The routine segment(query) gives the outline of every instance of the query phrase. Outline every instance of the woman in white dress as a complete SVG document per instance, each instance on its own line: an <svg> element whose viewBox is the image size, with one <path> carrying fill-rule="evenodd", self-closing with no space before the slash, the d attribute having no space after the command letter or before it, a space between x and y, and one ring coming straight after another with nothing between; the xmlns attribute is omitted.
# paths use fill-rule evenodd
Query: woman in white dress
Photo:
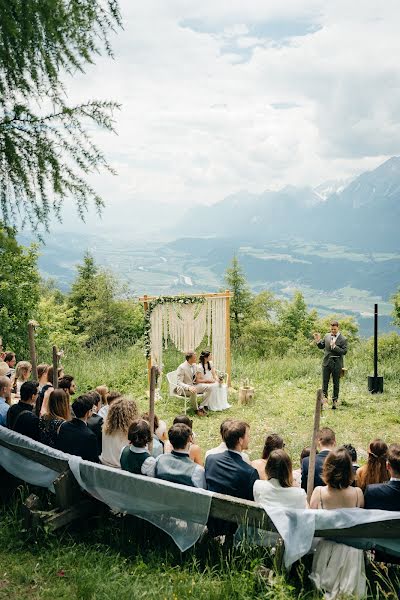
<svg viewBox="0 0 400 600"><path fill-rule="evenodd" d="M356 596L362 599L366 594L366 578L363 551L346 545L322 539L318 544L315 553L310 578L318 589L325 591L325 600L330 600L347 595ZM310 509L364 508L364 498L361 489L351 486L354 477L351 458L345 448L338 448L330 452L324 462L322 478L326 486L319 486L314 489L310 502Z"/></svg>
<svg viewBox="0 0 400 600"><path fill-rule="evenodd" d="M276 449L271 452L266 462L265 470L266 476L265 480L257 480L254 484L253 488L254 500L259 503L269 507L274 506L298 509L306 508L307 504L306 492L301 488L293 486L292 467L291 459L283 449Z"/></svg>
<svg viewBox="0 0 400 600"><path fill-rule="evenodd" d="M196 368L196 382L212 386L208 401L208 409L211 411L219 411L224 410L231 407L230 406L227 401L228 390L227 389L227 385L220 381L211 361L211 353L208 351L202 351L200 355L200 362Z"/></svg>

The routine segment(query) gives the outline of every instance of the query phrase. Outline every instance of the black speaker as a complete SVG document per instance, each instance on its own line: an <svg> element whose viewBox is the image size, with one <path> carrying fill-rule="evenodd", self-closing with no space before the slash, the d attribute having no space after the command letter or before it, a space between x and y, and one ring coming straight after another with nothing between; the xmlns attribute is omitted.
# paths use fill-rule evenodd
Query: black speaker
<svg viewBox="0 0 400 600"><path fill-rule="evenodd" d="M368 391L371 393L383 393L383 377L381 376L368 376Z"/></svg>

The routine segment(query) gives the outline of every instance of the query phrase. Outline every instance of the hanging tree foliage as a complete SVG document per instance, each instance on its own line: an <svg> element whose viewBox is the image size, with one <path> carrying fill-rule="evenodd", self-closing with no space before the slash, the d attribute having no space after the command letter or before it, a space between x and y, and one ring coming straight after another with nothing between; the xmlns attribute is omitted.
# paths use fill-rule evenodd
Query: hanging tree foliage
<svg viewBox="0 0 400 600"><path fill-rule="evenodd" d="M121 26L121 18L117 0L0 0L0 202L3 219L7 225L14 224L19 216L35 226L40 223L47 227L52 208L58 216L64 198L71 195L82 218L89 202L93 202L100 209L103 201L85 179L86 175L101 168L112 171L100 149L93 143L85 128L87 123L113 131L112 111L119 106L111 101L90 100L82 104L73 106L68 105L61 76L81 71L103 51L112 56L109 34Z"/></svg>

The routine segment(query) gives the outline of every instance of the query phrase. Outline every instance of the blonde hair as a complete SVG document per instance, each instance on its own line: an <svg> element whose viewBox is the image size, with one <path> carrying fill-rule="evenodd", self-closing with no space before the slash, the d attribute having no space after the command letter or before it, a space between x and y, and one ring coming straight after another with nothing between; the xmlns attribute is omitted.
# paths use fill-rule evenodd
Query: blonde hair
<svg viewBox="0 0 400 600"><path fill-rule="evenodd" d="M130 425L139 415L137 404L134 400L122 397L121 399L115 401L110 407L105 421L104 432L107 435L111 435L115 432L119 432L127 435Z"/></svg>
<svg viewBox="0 0 400 600"><path fill-rule="evenodd" d="M32 366L30 362L26 361L19 361L16 366L15 375L15 380L22 380L22 375L24 374L28 376L29 376L30 371L32 370Z"/></svg>

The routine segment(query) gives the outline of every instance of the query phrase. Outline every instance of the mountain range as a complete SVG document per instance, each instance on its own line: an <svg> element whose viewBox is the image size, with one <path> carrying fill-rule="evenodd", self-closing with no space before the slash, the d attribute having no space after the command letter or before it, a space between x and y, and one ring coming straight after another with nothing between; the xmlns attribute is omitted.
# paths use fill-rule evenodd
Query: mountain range
<svg viewBox="0 0 400 600"><path fill-rule="evenodd" d="M363 251L398 251L400 247L398 231L400 223L400 157L393 157L372 171L363 173L347 185L338 185L336 190L334 184L316 188L287 186L278 191L267 191L258 195L243 191L226 198L205 211L205 218L196 220L196 236L212 236L239 239L244 243L251 242L263 243L275 240L288 241L298 238L308 241L318 241L344 245ZM193 226L193 216L188 212L176 229L176 234L180 231L190 231ZM326 193L330 189L335 189L333 193Z"/></svg>
<svg viewBox="0 0 400 600"><path fill-rule="evenodd" d="M400 157L393 157L374 170L362 174L351 181L343 182L330 181L315 188L287 186L280 190L255 194L244 191L234 194L211 206L196 207L194 221L192 208L171 228L165 220L157 235L139 237L135 232L122 234L111 222L108 229L98 229L95 222L69 231L67 225L62 235L55 231L46 236L46 245L42 247L39 265L44 276L54 278L62 289L68 289L76 274L76 264L81 261L85 251L89 250L99 264L105 266L127 284L133 295L184 293L219 290L224 284L224 273L234 254L238 256L253 291L270 289L280 297L290 297L296 288L302 291L309 306L316 307L321 314L351 314L356 316L363 333L370 334L373 304L378 301L384 329L391 329L391 297L400 284ZM23 244L32 241L32 237L25 234L19 236Z"/></svg>

